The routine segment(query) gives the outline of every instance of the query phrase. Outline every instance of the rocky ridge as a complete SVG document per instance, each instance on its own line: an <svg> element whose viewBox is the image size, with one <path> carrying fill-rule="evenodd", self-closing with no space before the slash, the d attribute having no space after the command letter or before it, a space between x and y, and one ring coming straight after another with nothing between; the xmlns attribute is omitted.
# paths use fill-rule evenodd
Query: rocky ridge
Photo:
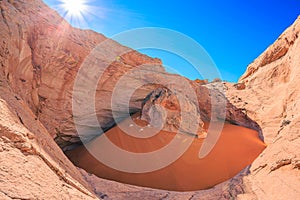
<svg viewBox="0 0 300 200"><path fill-rule="evenodd" d="M54 12L39 0L21 1L4 0L0 2L1 13L0 18L0 42L1 46L0 55L1 122L1 167L1 195L7 198L28 198L33 199L50 198L85 199L96 198L93 190L78 172L74 166L65 156L57 144L63 147L72 144L76 144L80 141L74 126L72 110L72 91L76 74L84 60L99 43L105 42L106 48L100 52L102 56L97 58L101 65L97 67L104 72L97 87L96 100L97 116L104 129L110 127L114 124L108 99L111 98L113 88L121 76L141 65L148 65L153 68L158 75L151 78L145 76L140 79L132 79L131 83L138 82L142 84L152 82L165 76L172 76L164 72L159 59L150 58L121 45L111 40L107 40L103 35L90 31L73 28ZM131 113L140 110L142 101L156 86L151 84L137 91L130 107ZM207 101L205 95L209 95L209 90L204 87L200 87L201 98L198 99L204 106ZM201 114L206 117L211 117L208 105ZM21 167L22 163L30 163L28 167ZM42 169L34 173L32 169ZM124 85L124 88L130 88L130 85ZM140 188L141 194L146 189ZM232 113L239 112L233 109ZM43 174L47 174L46 178ZM244 113L240 112L245 117Z"/></svg>
<svg viewBox="0 0 300 200"><path fill-rule="evenodd" d="M300 41L299 37L300 29L300 16L269 48L252 63L248 67L244 75L240 78L239 83L245 85L245 89L241 90L236 90L231 84L227 84L227 95L231 103L243 110L250 117L259 124L262 130L265 141L268 145L265 151L255 160L250 169L250 174L245 179L246 186L249 190L249 193L241 196L241 199L248 199L249 196L259 199L297 199L300 194L300 175L299 166L300 154L298 148L300 145L300 118L299 114L300 108L299 104L300 94L299 86L300 74L300 70L299 66L300 60Z"/></svg>
<svg viewBox="0 0 300 200"><path fill-rule="evenodd" d="M230 84L226 84L229 103L224 95L217 90L222 84L203 86L196 82L190 82L196 91L201 120L207 120L213 117L218 118L219 111L224 109L217 107L216 112L212 114L209 95L216 97L216 102L226 102L225 121L259 130L270 146L254 163L250 169L250 174L243 179L239 176L211 190L185 195L171 192L151 190L144 188L126 186L89 176L84 173L85 179L65 156L57 144L63 147L80 142L74 126L72 110L72 93L75 77L82 63L95 47L105 41L106 47L101 53L99 71L103 70L103 75L97 87L96 98L97 117L104 129L109 129L115 123L112 117L112 109L109 104L113 89L120 78L142 65L149 65L158 76L144 77L130 81L148 85L135 92L130 104L130 112L140 111L143 99L151 92L156 89L157 85L147 84L170 75L165 72L159 59L150 58L121 45L95 32L73 28L54 12L39 0L22 1L2 0L0 4L1 11L0 20L0 91L1 105L0 136L0 161L1 165L0 178L0 197L8 199L41 199L46 198L87 199L104 198L121 199L125 196L115 196L119 191L109 189L118 185L125 188L123 193L127 192L150 199L175 199L180 196L184 199L213 199L220 198L229 199L243 193L238 198L251 198L268 199L293 198L299 194L299 157L297 149L299 145L299 120L297 115L299 106L299 93L297 87L300 73L296 66L299 65L299 19L271 46L251 65L239 83L245 85L245 89L238 90ZM96 188L94 182L104 182L107 187ZM130 85L123 85L127 90L132 89ZM283 186L287 192L279 194Z"/></svg>

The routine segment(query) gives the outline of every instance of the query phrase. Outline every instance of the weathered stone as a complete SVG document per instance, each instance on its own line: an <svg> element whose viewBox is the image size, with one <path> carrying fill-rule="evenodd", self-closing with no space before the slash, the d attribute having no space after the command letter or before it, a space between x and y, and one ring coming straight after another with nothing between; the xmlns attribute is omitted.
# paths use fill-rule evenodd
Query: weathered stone
<svg viewBox="0 0 300 200"><path fill-rule="evenodd" d="M186 134L194 135L196 137L204 132L203 127L204 123L200 118L200 114L199 109L197 106L197 102L192 102L185 96L177 94L178 98L170 89L166 88L158 88L149 94L145 99L142 106L141 119L148 121L153 127L159 128L166 131L173 132L180 132Z"/></svg>
<svg viewBox="0 0 300 200"><path fill-rule="evenodd" d="M168 77L172 79L179 76L167 74L161 66L161 61L141 54L106 38L102 35L91 31L75 29L39 0L23 1L2 0L0 4L1 13L0 18L0 136L0 178L0 199L55 199L59 198L70 199L96 199L92 190L73 165L65 156L53 140L54 136L60 138L63 146L79 142L73 119L72 106L72 95L75 78L84 61L97 45L106 44L97 60L101 61L98 69L104 72L96 88L96 115L103 129L109 129L115 122L112 115L111 100L112 94L121 77L132 72L128 82L122 86L123 90L119 95L124 95L134 88L131 84L144 85L135 92L128 103L120 101L116 102L122 109L117 113L120 120L125 116L124 111L129 108L129 112L138 112L145 97L161 86L151 83ZM269 146L253 164L250 169L250 174L243 179L230 179L230 184L195 194L182 194L170 192L163 192L136 187L129 195L137 197L162 198L186 199L193 198L201 199L202 194L205 199L214 198L233 198L240 193L247 192L237 197L241 199L296 199L299 195L299 164L300 128L299 103L300 95L299 82L300 78L299 55L300 44L299 40L300 24L299 19L282 34L278 40L250 65L238 84L246 84L236 88L230 84L216 83L209 84L205 81L190 82L196 94L199 106L196 116L201 118L199 122L207 120L222 120L254 129L260 132ZM172 95L168 98L163 98L163 106L174 111L175 120L169 122L168 129L178 128L178 115L179 109ZM115 193L116 198L125 198L109 188L100 189L93 185L98 196ZM144 65L153 67L153 75L144 75L137 79L136 75L142 73ZM195 102L187 97L184 108L194 109ZM153 103L145 101L144 117ZM225 87L227 97L221 92ZM125 187L122 183L117 185ZM106 185L107 181L101 180Z"/></svg>
<svg viewBox="0 0 300 200"><path fill-rule="evenodd" d="M299 87L300 73L299 63L300 61L300 41L299 37L300 27L300 16L287 30L250 65L245 73L239 80L240 83L245 83L246 89L238 91L229 84L227 84L228 89L226 93L230 102L239 108L245 110L248 116L258 123L262 129L263 136L268 146L264 152L255 161L250 169L251 174L246 177L248 190L247 194L256 196L257 199L297 199L300 194L300 170L292 164L299 160L300 156L299 148L300 144L300 100L300 91ZM236 101L239 97L242 101ZM242 197L238 199L248 199ZM270 166L268 167L259 167L261 166Z"/></svg>

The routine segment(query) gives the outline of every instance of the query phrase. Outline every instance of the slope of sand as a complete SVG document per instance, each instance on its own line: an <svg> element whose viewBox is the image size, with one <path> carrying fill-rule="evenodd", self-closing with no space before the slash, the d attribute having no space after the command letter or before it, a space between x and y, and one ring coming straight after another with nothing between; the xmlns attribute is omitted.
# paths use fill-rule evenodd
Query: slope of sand
<svg viewBox="0 0 300 200"><path fill-rule="evenodd" d="M256 131L242 127L229 124L225 124L219 140L213 150L203 159L199 159L198 154L204 139L195 138L186 152L177 160L168 166L156 171L145 173L129 173L118 171L107 166L97 160L88 152L84 146L79 147L66 153L70 159L78 166L100 177L130 184L174 191L190 191L210 188L217 184L222 182L234 176L253 161L265 148L265 144L259 139ZM125 150L137 153L144 153L158 150L171 142L176 134L168 132L161 131L155 135L148 138L136 138L125 133L117 126L107 131L106 135L112 143ZM143 122L139 120L134 121L136 124L132 125L128 119L120 123L124 126L144 126L143 129L152 129ZM91 142L90 148L94 150L100 150L104 152L109 151L102 146L97 144L104 135ZM210 125L206 122L205 129ZM159 160L153 160L153 162L159 162ZM185 136L181 138L189 137L192 136ZM142 131L140 134L144 134Z"/></svg>

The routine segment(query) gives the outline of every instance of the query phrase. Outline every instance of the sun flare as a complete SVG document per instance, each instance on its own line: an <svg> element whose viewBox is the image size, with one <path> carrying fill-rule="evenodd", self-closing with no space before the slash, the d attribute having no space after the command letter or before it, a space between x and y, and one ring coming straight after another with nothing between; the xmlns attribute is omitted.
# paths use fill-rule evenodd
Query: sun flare
<svg viewBox="0 0 300 200"><path fill-rule="evenodd" d="M62 6L65 10L68 13L66 14L74 17L78 17L84 14L87 10L86 11L87 7L86 2L85 0L62 0Z"/></svg>
<svg viewBox="0 0 300 200"><path fill-rule="evenodd" d="M82 28L87 26L86 19L90 14L92 10L92 8L88 3L89 0L60 0L61 3L60 3L59 7L64 18L73 25Z"/></svg>

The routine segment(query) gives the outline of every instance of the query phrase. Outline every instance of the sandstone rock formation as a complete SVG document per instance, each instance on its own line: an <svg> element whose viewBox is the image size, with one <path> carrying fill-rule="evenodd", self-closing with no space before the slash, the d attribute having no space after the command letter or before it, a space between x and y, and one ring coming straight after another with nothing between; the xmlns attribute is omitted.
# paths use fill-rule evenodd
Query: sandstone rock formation
<svg viewBox="0 0 300 200"><path fill-rule="evenodd" d="M198 137L198 133L200 135L204 132L203 128L204 124L200 118L200 114L197 105L197 101L195 102L190 101L187 97L182 95L178 96L181 99L178 99L174 93L170 89L166 88L158 88L150 93L145 99L142 106L141 119L148 121L151 126L162 129L162 130L176 133L178 131L184 134L189 134Z"/></svg>
<svg viewBox="0 0 300 200"><path fill-rule="evenodd" d="M160 199L175 200L179 199L188 200L214 200L218 199L223 200L236 198L237 194L240 194L244 192L243 188L241 187L242 183L242 178L247 172L247 168L237 176L229 181L223 183L218 185L211 189L204 190L192 192L177 192L161 190L139 187L111 181L101 179L92 174L88 174L88 173L81 169L80 171L88 182L90 182L96 194L104 199L129 199L138 200L143 199L156 200ZM102 192L105 191L105 193Z"/></svg>
<svg viewBox="0 0 300 200"><path fill-rule="evenodd" d="M150 58L122 46L111 40L106 40L104 36L91 31L77 29L73 28L54 12L39 0L21 1L4 0L0 2L1 13L0 18L0 49L1 125L1 198L61 198L84 199L95 198L92 190L79 174L75 168L65 156L52 139L62 146L69 143L73 144L79 141L73 122L72 103L71 99L75 76L84 60L97 45L105 40L105 49L99 53L103 56L97 58L101 63L99 71L109 65L98 84L96 97L97 101L97 117L106 129L114 124L108 102L118 78L139 65L146 64L154 66L156 72L159 71L160 77L152 76L154 80L167 75L161 65L160 60ZM133 106L129 108L134 112L139 108L142 101L156 86L151 84L140 89L132 101ZM145 76L136 82L151 83L150 78ZM205 96L210 92L204 88L206 92L201 99L206 102ZM28 166L21 167L22 163L28 163ZM130 88L130 85L125 85L125 88Z"/></svg>
<svg viewBox="0 0 300 200"><path fill-rule="evenodd" d="M130 98L129 113L140 111L143 99L159 86L154 83L167 77L171 79L182 77L167 74L161 65L161 61L141 54L106 38L102 35L91 31L73 28L40 0L1 0L0 5L1 12L0 19L0 148L0 199L92 199L106 197L116 199L122 199L127 194L120 195L108 186L128 187L121 184L113 183L85 175L86 181L57 145L63 147L80 142L74 123L72 109L72 94L88 87L78 87L73 91L75 78L84 61L97 62L96 71L103 73L96 87L95 104L97 117L104 131L114 125L113 112L121 121L128 113L128 102L117 101L116 105L120 106L122 110L113 110L110 101L119 79L126 74L128 78L119 95L126 95L130 90L137 89ZM299 74L299 20L291 27L250 66L240 82L246 85L245 90L237 90L229 84L225 85L229 102L221 91L224 84L218 83L202 86L202 82L189 82L195 90L199 106L199 114L202 121L221 118L229 122L258 130L269 144L268 148L254 163L250 170L250 174L243 181L248 184L241 188L241 175L212 190L189 194L181 194L129 186L125 191L136 197L145 196L149 199L157 199L161 198L172 199L180 198L211 199L221 198L228 199L241 193L248 192L240 198L278 199L283 198L292 198L299 196L299 155L297 149L299 145L299 91L298 86ZM82 120L80 125L93 128L93 124L89 124L89 111L80 116ZM106 47L96 49L98 57L89 56L98 45ZM94 181L99 181L108 187L99 188L95 186ZM152 71L151 76L144 73L150 66ZM83 76L87 77L91 76L83 70ZM225 102L226 110L221 106L220 102ZM90 139L96 135L88 135L86 138ZM135 75L143 73L137 80ZM216 105L215 109L211 109L211 104ZM145 85L136 89L136 85Z"/></svg>
<svg viewBox="0 0 300 200"><path fill-rule="evenodd" d="M98 70L104 70L105 67L109 66L99 83L97 96L101 96L101 99L107 99L112 93L106 94L107 90L112 91L109 85L114 86L118 77L136 66L143 64L161 64L160 60L150 58L122 46L111 40L107 40L103 35L90 31L74 29L53 11L50 9L39 0L27 1L29 2L16 1L12 2L8 1L1 1L1 50L1 63L3 70L4 76L8 79L10 86L26 103L44 125L52 136L57 138L58 142L68 140L77 140L73 137L76 132L72 119L72 91L76 74L79 68L87 56L95 46L106 39L105 46L107 47L102 53L97 55L101 64L97 66ZM110 128L108 124L112 121L107 119L107 101L100 100L96 111L100 121L104 128ZM109 78L111 84L105 84ZM117 62L116 57L122 54ZM149 89L146 94L150 92ZM110 77L114 74L113 78Z"/></svg>
<svg viewBox="0 0 300 200"><path fill-rule="evenodd" d="M3 68L3 75L9 82L10 86L26 103L60 146L80 142L74 123L73 118L80 118L79 125L94 129L94 124L90 122L91 111L82 103L77 106L82 108L79 116L72 112L72 94L80 93L84 91L83 96L90 96L91 92L88 88L94 87L88 80L93 79L91 72L102 73L96 85L95 100L96 116L104 132L115 124L112 114L111 102L112 94L116 89L116 85L125 74L128 78L122 82L122 88L117 95L124 98L114 103L118 109L116 118L122 119L128 110L128 103L123 100L136 85L140 86L148 84L148 86L141 87L131 98L129 106L129 113L139 111L142 100L157 86L150 83L158 83L172 85L163 80L182 80L182 77L165 73L160 60L147 57L104 37L104 36L91 31L74 29L53 11L38 0L33 0L28 2L16 1L1 1L1 42L1 64ZM221 101L225 101L225 97L219 98L220 94L216 94L203 87L196 86L198 94L202 116L211 119L210 109L211 99L207 98L210 93ZM87 79L84 86L80 85L73 90L75 79L79 68L88 65L88 70L82 70L81 75ZM234 120L237 124L246 125L248 120L245 115L240 120L235 116L227 120ZM215 109L214 117L217 118L224 106L222 105ZM232 107L230 115L243 115L240 111ZM102 132L93 132L82 137L89 139ZM77 98L73 102L77 103ZM153 70L150 74L149 69Z"/></svg>
<svg viewBox="0 0 300 200"><path fill-rule="evenodd" d="M57 199L61 198L66 199L94 199L97 197L93 194L92 189L89 185L82 177L74 166L65 156L43 125L37 120L34 114L18 94L14 93L1 73L0 77L0 181L0 199Z"/></svg>
<svg viewBox="0 0 300 200"><path fill-rule="evenodd" d="M300 145L300 91L299 87L300 75L300 41L299 37L300 31L300 16L294 24L287 29L265 52L249 65L247 70L244 75L240 78L239 82L246 85L245 89L237 91L232 85L227 84L228 89L227 94L230 101L258 123L262 129L264 138L268 146L264 152L256 160L250 168L250 175L245 178L246 185L248 189L248 194L242 195L240 199L247 199L251 197L259 199L297 199L300 195L300 174L299 167L300 153L299 149Z"/></svg>

